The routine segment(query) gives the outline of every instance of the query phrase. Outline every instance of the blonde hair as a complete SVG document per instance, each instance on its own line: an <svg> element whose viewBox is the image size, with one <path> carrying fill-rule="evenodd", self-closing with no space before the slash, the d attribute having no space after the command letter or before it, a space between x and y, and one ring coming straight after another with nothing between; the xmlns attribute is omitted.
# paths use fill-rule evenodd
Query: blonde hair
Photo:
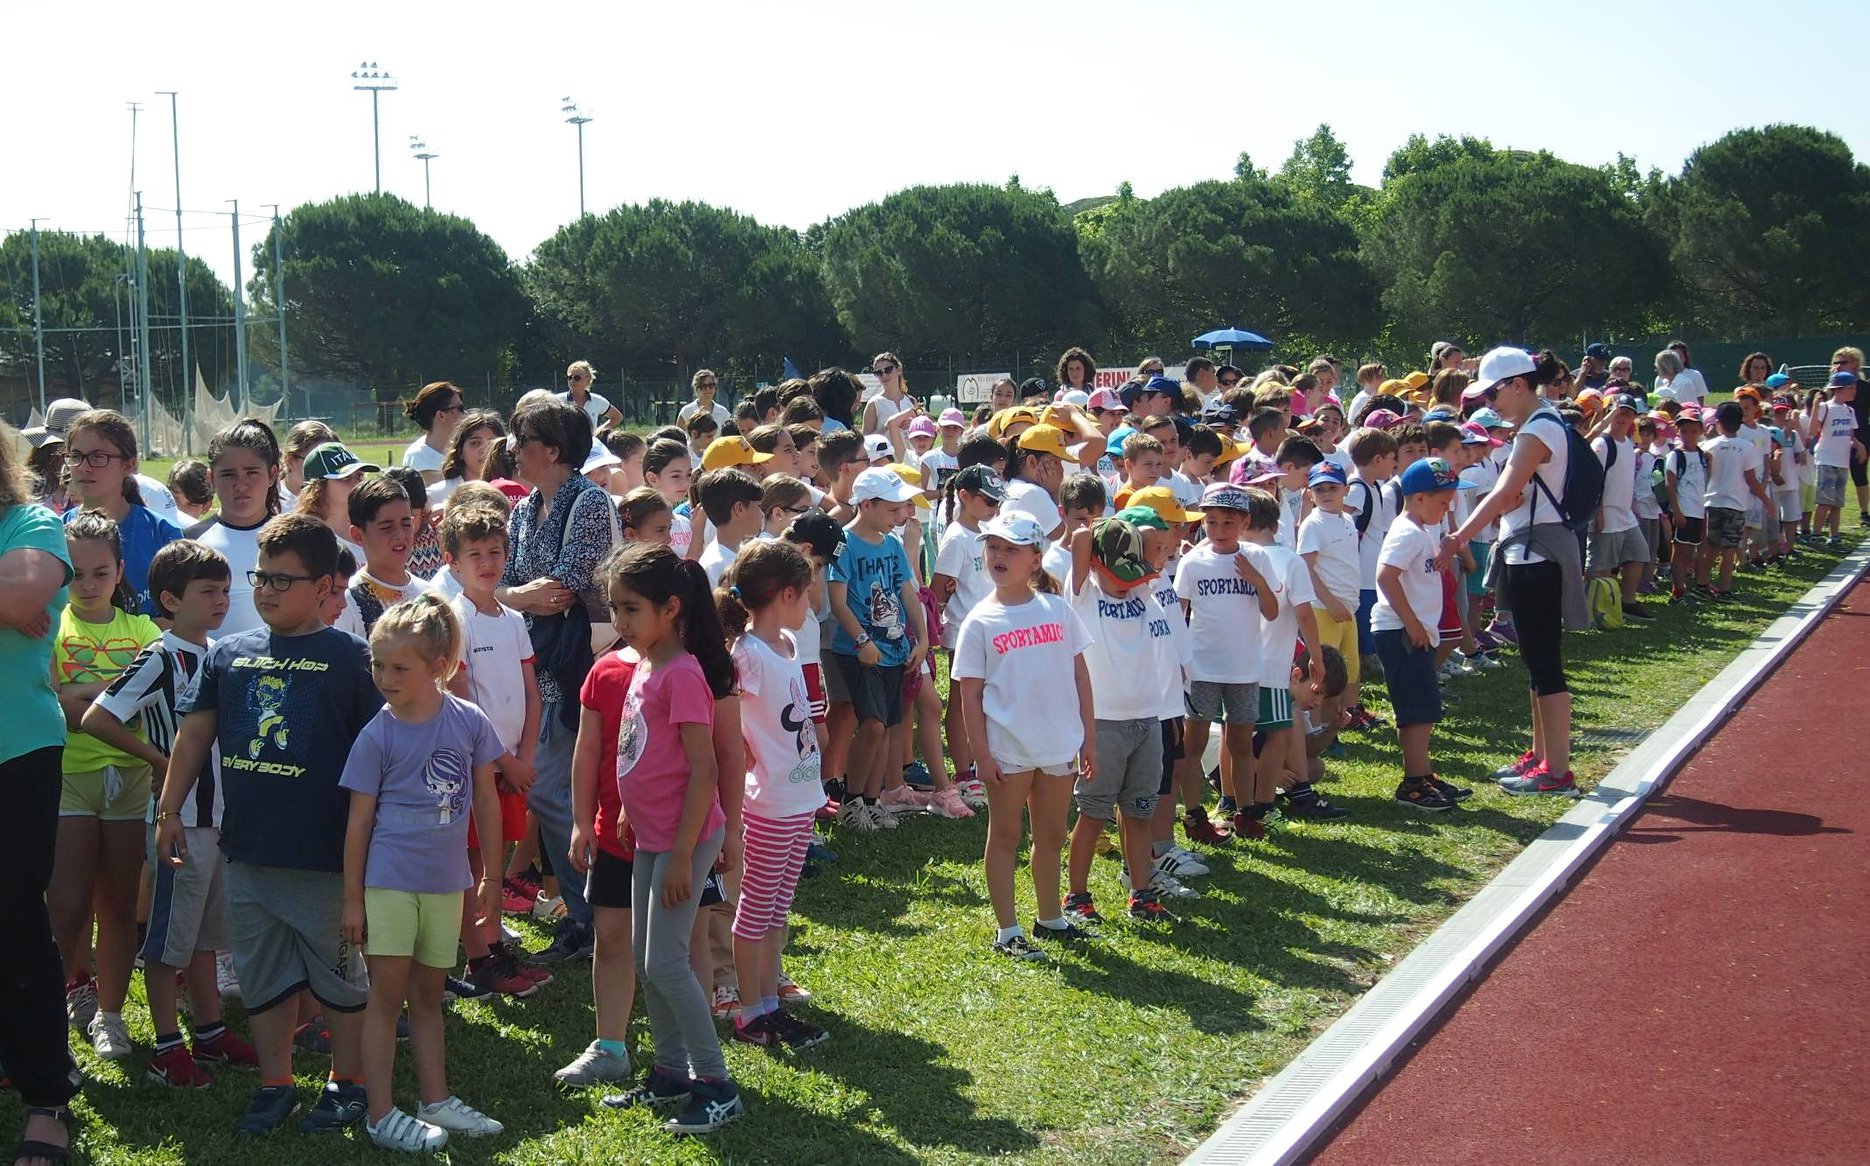
<svg viewBox="0 0 1870 1166"><path fill-rule="evenodd" d="M498 511L504 517L511 515L512 500L498 488L485 481L477 480L462 481L447 497L444 506L445 512L458 508L490 508Z"/></svg>
<svg viewBox="0 0 1870 1166"><path fill-rule="evenodd" d="M595 383L596 377L595 369L589 361L580 359L572 362L567 366L567 374L576 371L582 371L592 383Z"/></svg>
<svg viewBox="0 0 1870 1166"><path fill-rule="evenodd" d="M772 475L762 482L762 495L759 505L763 515L769 514L775 508L788 508L810 503L810 489L802 479L788 475Z"/></svg>
<svg viewBox="0 0 1870 1166"><path fill-rule="evenodd" d="M375 623L370 634L370 647L374 654L384 654L395 644L408 644L422 660L432 665L445 661L446 666L440 679L446 683L458 668L462 645L462 634L459 622L449 603L434 593L426 593L392 604Z"/></svg>
<svg viewBox="0 0 1870 1166"><path fill-rule="evenodd" d="M279 450L284 457L301 459L320 444L338 441L337 434L324 422L312 420L297 423L289 431Z"/></svg>
<svg viewBox="0 0 1870 1166"><path fill-rule="evenodd" d="M0 422L0 516L13 507L36 501L31 480L24 463L18 456L17 433L10 425Z"/></svg>
<svg viewBox="0 0 1870 1166"><path fill-rule="evenodd" d="M440 527L440 536L443 547L450 556L459 556L465 543L499 537L504 546L509 544L508 517L506 513L494 507L482 504L471 504L465 506L449 505Z"/></svg>

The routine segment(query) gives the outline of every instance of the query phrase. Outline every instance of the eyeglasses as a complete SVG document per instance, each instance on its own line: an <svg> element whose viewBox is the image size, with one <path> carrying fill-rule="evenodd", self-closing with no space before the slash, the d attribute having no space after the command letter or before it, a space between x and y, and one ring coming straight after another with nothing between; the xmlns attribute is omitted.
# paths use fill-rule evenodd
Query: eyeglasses
<svg viewBox="0 0 1870 1166"><path fill-rule="evenodd" d="M876 374L879 376L886 376L898 371L898 366L891 364L876 366Z"/></svg>
<svg viewBox="0 0 1870 1166"><path fill-rule="evenodd" d="M796 516L805 514L809 512L811 507L806 506L804 507L780 507L785 513Z"/></svg>
<svg viewBox="0 0 1870 1166"><path fill-rule="evenodd" d="M588 379L585 375L581 374L567 374L566 380L573 383L580 382Z"/></svg>
<svg viewBox="0 0 1870 1166"><path fill-rule="evenodd" d="M537 442L543 440L537 435L526 433L515 432L512 436L512 440L515 448L522 447L529 443Z"/></svg>
<svg viewBox="0 0 1870 1166"><path fill-rule="evenodd" d="M718 382L713 380L708 381L698 382L696 387L699 389L710 389L718 387Z"/></svg>
<svg viewBox="0 0 1870 1166"><path fill-rule="evenodd" d="M268 572L256 570L246 572L247 581L257 590L265 590L269 588L274 591L282 593L288 591L295 584L302 581L312 581L316 576Z"/></svg>
<svg viewBox="0 0 1870 1166"><path fill-rule="evenodd" d="M68 465L84 465L94 468L103 468L114 460L129 460L125 456L102 451L80 452L72 451L64 454L64 459Z"/></svg>
<svg viewBox="0 0 1870 1166"><path fill-rule="evenodd" d="M440 408L436 410L437 415L456 413L460 413L465 411L465 407L462 402L458 401L450 405Z"/></svg>

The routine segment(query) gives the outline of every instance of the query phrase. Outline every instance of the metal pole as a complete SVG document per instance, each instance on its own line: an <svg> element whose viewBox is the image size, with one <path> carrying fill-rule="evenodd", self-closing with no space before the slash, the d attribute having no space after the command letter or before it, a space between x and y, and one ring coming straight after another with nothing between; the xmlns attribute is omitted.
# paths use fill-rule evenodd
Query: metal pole
<svg viewBox="0 0 1870 1166"><path fill-rule="evenodd" d="M38 219L31 219L31 249L33 296L33 319L39 407L42 415L47 405L46 388L38 236L37 225Z"/></svg>
<svg viewBox="0 0 1870 1166"><path fill-rule="evenodd" d="M425 181L425 209L432 209L432 193L430 167L430 159L423 158Z"/></svg>
<svg viewBox="0 0 1870 1166"><path fill-rule="evenodd" d="M137 364L139 390L142 400L142 444L147 449L149 438L149 400L152 381L148 291L148 267L141 191L135 193L139 334L139 357Z"/></svg>
<svg viewBox="0 0 1870 1166"><path fill-rule="evenodd" d="M581 119L577 123L578 145L579 182L580 206L580 219L586 216L584 149L583 136L585 122Z"/></svg>
<svg viewBox="0 0 1870 1166"><path fill-rule="evenodd" d="M273 205L273 247L274 251L273 290L278 336L278 352L281 405L289 418L291 414L288 391L287 333L283 289L282 225L278 212L278 205Z"/></svg>
<svg viewBox="0 0 1870 1166"><path fill-rule="evenodd" d="M233 207L232 215L234 262L235 338L237 363L237 384L240 395L240 408L245 409L247 402L248 373L245 328L245 305L243 283L238 200L229 200Z"/></svg>
<svg viewBox="0 0 1870 1166"><path fill-rule="evenodd" d="M173 160L174 164L177 235L179 328L182 378L186 392L192 395L193 379L188 340L188 321L189 313L186 280L187 273L179 167L179 121L177 111L177 92L161 90L171 97Z"/></svg>
<svg viewBox="0 0 1870 1166"><path fill-rule="evenodd" d="M373 147L375 162L375 187L377 195L381 193L381 164L380 141L379 104L379 92L372 88L373 122Z"/></svg>

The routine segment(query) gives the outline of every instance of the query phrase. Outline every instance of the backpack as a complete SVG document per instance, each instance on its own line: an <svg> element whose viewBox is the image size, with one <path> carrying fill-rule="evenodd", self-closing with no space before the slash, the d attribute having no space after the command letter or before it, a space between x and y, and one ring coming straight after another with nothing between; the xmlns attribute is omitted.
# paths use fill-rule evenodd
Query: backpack
<svg viewBox="0 0 1870 1166"><path fill-rule="evenodd" d="M1621 628L1626 622L1621 603L1621 586L1615 578L1598 577L1588 580L1588 604L1594 626L1601 630Z"/></svg>
<svg viewBox="0 0 1870 1166"><path fill-rule="evenodd" d="M1366 497L1366 501L1353 518L1360 541L1369 528L1374 510L1383 497L1385 486L1389 483L1378 483L1374 489L1359 478L1355 484L1363 486ZM1400 514L1400 488L1398 484L1398 514Z"/></svg>
<svg viewBox="0 0 1870 1166"><path fill-rule="evenodd" d="M1562 524L1575 531L1586 530L1595 517L1603 497L1605 468L1582 435L1555 414L1544 414L1563 430L1566 439L1567 465L1560 495L1555 497L1536 472L1532 480L1539 493L1543 493L1558 512ZM1536 510L1536 496L1532 504Z"/></svg>
<svg viewBox="0 0 1870 1166"><path fill-rule="evenodd" d="M1651 487L1654 495L1666 513L1670 508L1669 493L1666 480L1669 467L1673 466L1678 482L1686 476L1686 450L1674 449L1666 458L1660 459L1651 474ZM1705 481L1708 469L1707 453L1697 450Z"/></svg>

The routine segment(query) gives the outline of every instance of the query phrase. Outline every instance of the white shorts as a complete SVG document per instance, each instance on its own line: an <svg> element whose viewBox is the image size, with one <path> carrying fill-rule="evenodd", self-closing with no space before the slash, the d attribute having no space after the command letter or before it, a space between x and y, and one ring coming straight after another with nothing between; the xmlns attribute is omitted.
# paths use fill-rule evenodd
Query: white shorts
<svg viewBox="0 0 1870 1166"><path fill-rule="evenodd" d="M1775 494L1779 519L1783 523L1800 521L1803 513L1801 494L1796 490L1790 492L1780 491Z"/></svg>

